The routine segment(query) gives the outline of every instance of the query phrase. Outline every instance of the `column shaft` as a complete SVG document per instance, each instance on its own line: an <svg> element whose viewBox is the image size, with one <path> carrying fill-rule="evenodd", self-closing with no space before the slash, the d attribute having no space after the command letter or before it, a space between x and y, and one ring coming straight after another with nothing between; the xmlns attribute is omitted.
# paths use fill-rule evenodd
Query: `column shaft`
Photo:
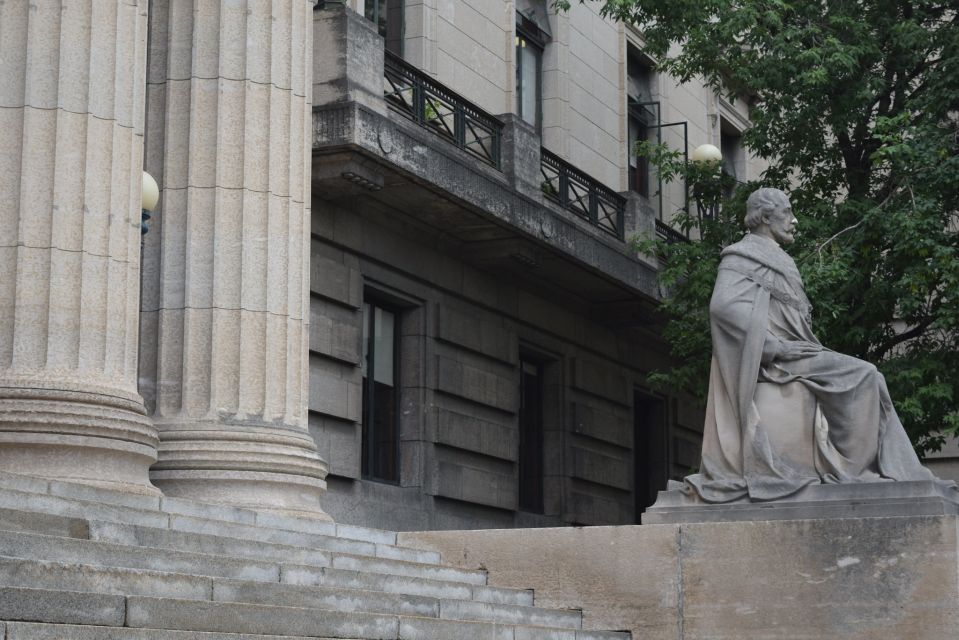
<svg viewBox="0 0 959 640"><path fill-rule="evenodd" d="M168 495L326 517L320 506L327 466L317 455L307 424L311 113L312 0L260 0L234 1L154 0L150 29L150 59L148 71L147 168L159 178L163 189L156 231L147 237L143 278L141 387L160 434L159 460L152 470L153 481Z"/></svg>
<svg viewBox="0 0 959 640"><path fill-rule="evenodd" d="M142 171L147 12L148 0L126 2L38 0L0 3L0 321L0 470L71 480L143 493L157 493L149 483L148 470L156 455L157 438L137 391L137 365L140 234L140 184Z"/></svg>

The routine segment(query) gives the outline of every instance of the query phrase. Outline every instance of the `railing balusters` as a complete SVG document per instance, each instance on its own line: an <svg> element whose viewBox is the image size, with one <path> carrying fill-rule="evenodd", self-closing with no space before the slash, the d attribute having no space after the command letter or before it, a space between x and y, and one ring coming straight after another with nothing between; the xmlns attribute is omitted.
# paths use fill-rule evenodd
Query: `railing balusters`
<svg viewBox="0 0 959 640"><path fill-rule="evenodd" d="M689 239L687 236L665 223L657 219L655 222L656 233L669 244L680 243L688 243Z"/></svg>
<svg viewBox="0 0 959 640"><path fill-rule="evenodd" d="M543 178L542 189L544 196L576 215L588 221L593 225L621 240L624 239L625 198L544 148L541 152L541 174Z"/></svg>
<svg viewBox="0 0 959 640"><path fill-rule="evenodd" d="M386 51L384 63L384 74L387 80L387 88L384 93L384 97L391 108L451 142L461 149L498 169L500 168L500 141L504 124L502 122L423 73L394 54ZM408 90L412 93L409 105L401 93Z"/></svg>

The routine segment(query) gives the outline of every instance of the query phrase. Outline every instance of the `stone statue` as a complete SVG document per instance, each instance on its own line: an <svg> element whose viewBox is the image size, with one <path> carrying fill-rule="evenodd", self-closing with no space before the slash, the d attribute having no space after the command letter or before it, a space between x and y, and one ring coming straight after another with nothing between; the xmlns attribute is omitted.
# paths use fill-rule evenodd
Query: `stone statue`
<svg viewBox="0 0 959 640"><path fill-rule="evenodd" d="M829 350L818 341L811 328L811 310L798 269L781 245L792 243L796 220L785 192L763 187L748 197L746 223L750 233L723 251L710 308L713 350L700 473L686 478L684 493L713 504L739 500L764 501L788 497L810 484L866 483L895 480L931 480L946 485L920 464L893 406L883 376L868 362Z"/></svg>

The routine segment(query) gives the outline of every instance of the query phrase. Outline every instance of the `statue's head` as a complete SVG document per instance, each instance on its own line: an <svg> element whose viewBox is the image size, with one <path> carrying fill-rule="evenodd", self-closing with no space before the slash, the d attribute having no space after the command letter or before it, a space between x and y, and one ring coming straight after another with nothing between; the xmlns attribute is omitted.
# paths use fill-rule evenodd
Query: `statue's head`
<svg viewBox="0 0 959 640"><path fill-rule="evenodd" d="M759 188L748 197L746 204L745 224L751 233L767 237L780 244L791 244L794 239L795 226L797 222L793 214L788 196L781 190L772 188Z"/></svg>

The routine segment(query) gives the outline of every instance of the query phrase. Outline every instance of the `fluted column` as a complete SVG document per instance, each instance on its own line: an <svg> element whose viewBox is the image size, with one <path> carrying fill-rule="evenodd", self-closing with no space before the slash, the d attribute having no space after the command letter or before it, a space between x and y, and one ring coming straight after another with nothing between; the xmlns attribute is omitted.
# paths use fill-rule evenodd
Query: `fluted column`
<svg viewBox="0 0 959 640"><path fill-rule="evenodd" d="M70 480L142 493L158 493L149 483L148 470L156 455L157 438L137 391L137 350L140 236L139 228L143 135L147 0L108 1L98 0L0 1L0 470Z"/></svg>
<svg viewBox="0 0 959 640"><path fill-rule="evenodd" d="M148 81L147 169L159 178L163 189L155 229L147 238L143 278L141 387L160 434L159 459L150 474L155 484L168 495L327 518L320 506L327 470L307 430L311 118L312 0L153 0Z"/></svg>

